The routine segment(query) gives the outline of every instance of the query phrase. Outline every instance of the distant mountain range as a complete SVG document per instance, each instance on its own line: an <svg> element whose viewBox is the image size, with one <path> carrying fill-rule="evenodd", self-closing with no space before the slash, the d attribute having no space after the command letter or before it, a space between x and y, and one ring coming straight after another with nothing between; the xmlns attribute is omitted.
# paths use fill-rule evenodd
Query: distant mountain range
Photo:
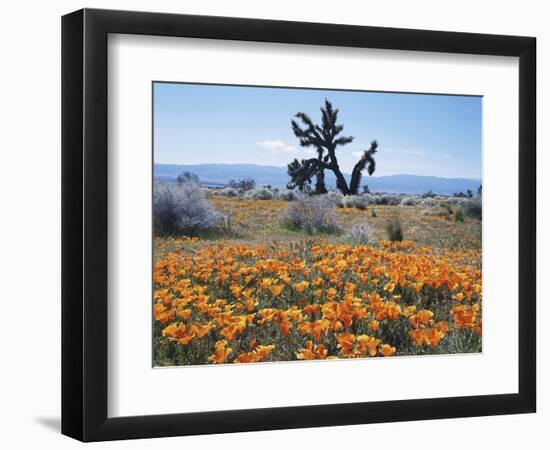
<svg viewBox="0 0 550 450"><path fill-rule="evenodd" d="M174 182L179 174L186 171L196 174L199 178L202 185L213 187L223 187L232 179L251 178L256 181L257 186L269 185L280 188L285 187L289 179L285 167L267 166L248 164L210 164L188 165L166 164L154 164L154 181ZM431 190L435 193L445 195L451 195L456 192L464 192L469 189L475 192L481 183L480 179L454 178L447 178L432 176L409 175L405 174L384 176L369 176L365 174L363 178L363 184L368 184L370 191L375 192L421 194ZM332 172L326 171L326 182L328 187L335 187L335 178ZM345 174L346 178L350 178L349 174Z"/></svg>

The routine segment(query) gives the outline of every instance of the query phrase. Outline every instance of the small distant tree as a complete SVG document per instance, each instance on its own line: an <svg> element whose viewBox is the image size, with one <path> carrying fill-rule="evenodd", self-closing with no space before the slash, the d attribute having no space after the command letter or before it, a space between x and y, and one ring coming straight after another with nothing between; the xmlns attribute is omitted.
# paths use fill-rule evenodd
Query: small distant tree
<svg viewBox="0 0 550 450"><path fill-rule="evenodd" d="M429 190L423 194L422 193L422 198L432 198L436 196L436 195L431 189Z"/></svg>
<svg viewBox="0 0 550 450"><path fill-rule="evenodd" d="M228 186L235 189L242 189L245 191L251 190L255 188L256 186L256 181L249 177L237 180L232 179L228 182Z"/></svg>
<svg viewBox="0 0 550 450"><path fill-rule="evenodd" d="M467 188L466 195L468 198L472 198L473 197L473 193L472 190L468 189Z"/></svg>
<svg viewBox="0 0 550 450"><path fill-rule="evenodd" d="M363 193L366 194L370 194L370 190L368 185L364 185L363 188Z"/></svg>
<svg viewBox="0 0 550 450"><path fill-rule="evenodd" d="M481 198L482 196L482 185L480 184L477 189L477 196Z"/></svg>
<svg viewBox="0 0 550 450"><path fill-rule="evenodd" d="M177 176L177 180L176 180L178 185L180 185L191 182L191 183L200 184L200 181L198 176L197 175L187 171L186 171Z"/></svg>

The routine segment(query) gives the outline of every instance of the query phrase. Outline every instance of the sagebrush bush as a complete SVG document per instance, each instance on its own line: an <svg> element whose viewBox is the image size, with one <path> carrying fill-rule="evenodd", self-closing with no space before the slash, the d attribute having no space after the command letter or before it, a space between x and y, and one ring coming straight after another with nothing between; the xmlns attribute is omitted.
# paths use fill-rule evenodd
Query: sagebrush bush
<svg viewBox="0 0 550 450"><path fill-rule="evenodd" d="M193 182L187 182L179 184L156 184L154 187L153 201L154 223L155 232L160 235L177 234L193 235L200 231L208 229L216 225L220 217L210 203L204 199L203 193L199 185Z"/></svg>
<svg viewBox="0 0 550 450"><path fill-rule="evenodd" d="M482 219L482 203L480 199L473 199L475 200L471 200L464 205L464 211L467 216L475 219L480 220Z"/></svg>
<svg viewBox="0 0 550 450"><path fill-rule="evenodd" d="M463 208L457 208L454 213L454 217L455 221L460 222L464 222L464 212Z"/></svg>
<svg viewBox="0 0 550 450"><path fill-rule="evenodd" d="M274 196L272 191L270 189L266 188L259 188L257 189L252 189L245 192L244 197L250 199L271 200L272 200Z"/></svg>
<svg viewBox="0 0 550 450"><path fill-rule="evenodd" d="M404 236L403 235L403 231L402 226L400 221L396 219L392 219L394 220L389 221L387 225L386 226L386 230L387 236L390 241L402 241Z"/></svg>
<svg viewBox="0 0 550 450"><path fill-rule="evenodd" d="M469 199L465 197L461 197L453 196L446 199L446 204L449 205L457 205L461 206L469 202Z"/></svg>
<svg viewBox="0 0 550 450"><path fill-rule="evenodd" d="M399 195L385 194L379 194L375 196L374 197L375 203L379 205L397 205L400 203L401 199Z"/></svg>
<svg viewBox="0 0 550 450"><path fill-rule="evenodd" d="M352 195L348 196L344 196L342 200L342 204L344 208L354 208L355 206L355 196L350 196Z"/></svg>
<svg viewBox="0 0 550 450"><path fill-rule="evenodd" d="M343 201L344 197L341 193L333 191L329 191L325 196L326 199L331 202L334 206L338 207L342 207L344 206Z"/></svg>
<svg viewBox="0 0 550 450"><path fill-rule="evenodd" d="M315 196L311 197L300 198L290 203L285 220L287 224L301 229L310 234L325 233L334 233L339 232L339 226L334 211L334 207L331 202L324 198Z"/></svg>
<svg viewBox="0 0 550 450"><path fill-rule="evenodd" d="M341 199L342 206L348 208L356 208L362 210L366 210L367 206L374 203L374 197L369 194L363 194L361 195L354 195L346 196Z"/></svg>
<svg viewBox="0 0 550 450"><path fill-rule="evenodd" d="M403 206L415 206L417 202L417 198L413 197L405 197L401 200L400 204Z"/></svg>
<svg viewBox="0 0 550 450"><path fill-rule="evenodd" d="M278 192L278 198L282 200L291 201L295 200L298 198L298 194L294 191L292 190L286 189Z"/></svg>
<svg viewBox="0 0 550 450"><path fill-rule="evenodd" d="M226 187L219 191L219 195L226 197L238 197L239 195L239 191L240 190L229 187Z"/></svg>
<svg viewBox="0 0 550 450"><path fill-rule="evenodd" d="M371 241L373 236L373 232L370 226L366 223L360 223L352 226L347 235L348 239L356 243L364 245Z"/></svg>
<svg viewBox="0 0 550 450"><path fill-rule="evenodd" d="M427 197L420 200L419 204L424 205L422 206L432 207L436 206L438 203L438 202L435 198L429 197Z"/></svg>
<svg viewBox="0 0 550 450"><path fill-rule="evenodd" d="M359 196L355 196L353 202L354 207L360 210L364 210L366 209L368 205L373 204L374 202L373 196L369 194L364 194Z"/></svg>

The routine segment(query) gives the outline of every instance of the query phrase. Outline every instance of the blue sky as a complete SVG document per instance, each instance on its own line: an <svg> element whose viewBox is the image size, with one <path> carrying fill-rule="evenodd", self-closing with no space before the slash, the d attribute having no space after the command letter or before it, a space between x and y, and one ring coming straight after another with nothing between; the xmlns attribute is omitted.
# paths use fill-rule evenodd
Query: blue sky
<svg viewBox="0 0 550 450"><path fill-rule="evenodd" d="M187 164L220 163L247 163L278 166L284 166L293 159L309 158L311 150L301 148L291 129L290 120L297 112L305 112L316 122L320 122L320 108L327 97L339 111L339 122L345 126L342 135L351 135L355 137L353 142L336 150L339 163L344 172L350 172L361 151L368 147L373 138L379 143L375 176L398 174L432 175L446 177L482 178L482 140L481 97L299 89L182 84L178 83L154 83L154 163Z"/></svg>

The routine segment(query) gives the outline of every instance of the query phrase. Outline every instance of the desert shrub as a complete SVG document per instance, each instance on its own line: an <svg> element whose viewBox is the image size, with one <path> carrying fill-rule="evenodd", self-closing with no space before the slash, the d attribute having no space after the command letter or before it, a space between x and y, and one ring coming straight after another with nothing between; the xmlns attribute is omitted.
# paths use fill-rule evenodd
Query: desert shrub
<svg viewBox="0 0 550 450"><path fill-rule="evenodd" d="M299 196L295 191L286 189L278 192L278 198L282 200L291 201L296 200Z"/></svg>
<svg viewBox="0 0 550 450"><path fill-rule="evenodd" d="M356 197L354 201L354 204L356 208L362 210L366 209L367 206L375 203L374 196L370 194L366 193Z"/></svg>
<svg viewBox="0 0 550 450"><path fill-rule="evenodd" d="M254 189L246 191L244 195L245 198L251 199L268 200L272 200L274 196L270 189L266 188L257 188L259 189Z"/></svg>
<svg viewBox="0 0 550 450"><path fill-rule="evenodd" d="M390 241L402 241L403 239L403 233L402 226L400 221L396 219L392 219L394 220L389 221L387 225L386 226L386 230L387 236Z"/></svg>
<svg viewBox="0 0 550 450"><path fill-rule="evenodd" d="M437 201L435 198L429 197L425 197L427 198L422 198L419 203L419 204L424 205L422 206L432 207L436 206L438 202Z"/></svg>
<svg viewBox="0 0 550 450"><path fill-rule="evenodd" d="M427 208L423 210L422 209L421 214L424 216L429 216L434 214L433 210L428 208Z"/></svg>
<svg viewBox="0 0 550 450"><path fill-rule="evenodd" d="M375 196L375 204L380 205L385 205L389 204L389 198L387 195L383 194L380 194Z"/></svg>
<svg viewBox="0 0 550 450"><path fill-rule="evenodd" d="M157 184L154 188L154 203L153 207L154 215L154 226L156 234L182 234L193 235L200 231L208 229L212 227L216 224L220 217L209 202L204 199L203 193L199 185L193 182L187 182L175 185L161 184Z"/></svg>
<svg viewBox="0 0 550 450"><path fill-rule="evenodd" d="M242 189L246 191L253 190L256 186L256 182L251 178L242 178L244 179L234 180L233 179L228 182L228 187L236 189Z"/></svg>
<svg viewBox="0 0 550 450"><path fill-rule="evenodd" d="M362 210L366 210L367 206L374 203L374 197L369 194L364 194L362 195L353 195L342 197L341 202L342 206L348 208L356 208Z"/></svg>
<svg viewBox="0 0 550 450"><path fill-rule="evenodd" d="M329 191L325 196L326 199L331 202L334 206L339 207L343 207L343 201L344 197L341 193L333 191Z"/></svg>
<svg viewBox="0 0 550 450"><path fill-rule="evenodd" d="M376 218L377 216L376 210L374 209L372 209L371 212L371 217Z"/></svg>
<svg viewBox="0 0 550 450"><path fill-rule="evenodd" d="M460 222L464 222L464 212L463 208L457 208L454 213L454 217L455 221Z"/></svg>
<svg viewBox="0 0 550 450"><path fill-rule="evenodd" d="M352 226L347 235L348 239L354 242L362 245L367 244L371 240L373 236L373 232L370 226L366 223L360 223Z"/></svg>
<svg viewBox="0 0 550 450"><path fill-rule="evenodd" d="M325 233L335 233L339 231L339 228L334 210L333 204L325 198L316 196L314 197L304 197L290 203L288 209L285 219L286 223L292 226L305 231L310 234Z"/></svg>
<svg viewBox="0 0 550 450"><path fill-rule="evenodd" d="M375 203L379 205L397 205L401 202L400 196L396 195L388 194L379 194L374 197Z"/></svg>
<svg viewBox="0 0 550 450"><path fill-rule="evenodd" d="M453 196L448 198L447 197L446 204L449 205L463 205L467 203L469 201L467 197Z"/></svg>
<svg viewBox="0 0 550 450"><path fill-rule="evenodd" d="M364 198L361 196L356 196L353 202L354 207L360 210L365 210L369 204L368 200Z"/></svg>
<svg viewBox="0 0 550 450"><path fill-rule="evenodd" d="M471 200L464 205L464 212L467 216L475 219L480 220L482 219L482 203L480 199L474 199L476 200Z"/></svg>
<svg viewBox="0 0 550 450"><path fill-rule="evenodd" d="M355 196L344 196L342 200L342 206L345 208L354 208L355 206Z"/></svg>
<svg viewBox="0 0 550 450"><path fill-rule="evenodd" d="M417 201L418 200L414 197L403 197L400 203L403 206L415 206Z"/></svg>
<svg viewBox="0 0 550 450"><path fill-rule="evenodd" d="M219 195L226 197L238 197L239 195L238 190L233 188L227 187L226 187L219 191Z"/></svg>

